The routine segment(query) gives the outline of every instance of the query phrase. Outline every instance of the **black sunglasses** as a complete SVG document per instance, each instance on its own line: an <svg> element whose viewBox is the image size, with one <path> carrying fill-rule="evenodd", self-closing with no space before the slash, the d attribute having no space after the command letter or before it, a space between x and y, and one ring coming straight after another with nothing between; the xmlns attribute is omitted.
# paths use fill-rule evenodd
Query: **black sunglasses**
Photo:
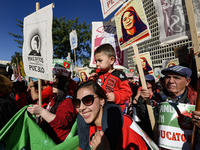
<svg viewBox="0 0 200 150"><path fill-rule="evenodd" d="M91 106L93 103L95 98L98 98L93 96L95 95L87 95L85 96L81 99L81 100L76 98L75 97L72 101L75 107L78 108L80 107L81 101L82 101L85 106Z"/></svg>

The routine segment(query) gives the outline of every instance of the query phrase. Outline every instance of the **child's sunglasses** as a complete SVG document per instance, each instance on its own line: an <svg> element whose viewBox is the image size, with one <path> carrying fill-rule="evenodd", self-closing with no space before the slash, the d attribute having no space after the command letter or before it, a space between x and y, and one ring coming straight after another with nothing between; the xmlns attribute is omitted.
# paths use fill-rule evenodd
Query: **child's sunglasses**
<svg viewBox="0 0 200 150"><path fill-rule="evenodd" d="M81 101L82 101L85 106L91 106L93 103L95 98L98 98L93 96L95 95L87 95L85 96L81 99L81 100L76 98L75 97L72 101L75 107L78 108L80 107Z"/></svg>

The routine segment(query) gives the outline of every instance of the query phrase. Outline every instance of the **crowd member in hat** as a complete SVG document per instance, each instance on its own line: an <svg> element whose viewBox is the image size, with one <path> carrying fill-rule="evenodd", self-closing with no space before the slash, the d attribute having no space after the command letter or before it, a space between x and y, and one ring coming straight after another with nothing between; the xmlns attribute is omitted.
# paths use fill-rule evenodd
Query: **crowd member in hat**
<svg viewBox="0 0 200 150"><path fill-rule="evenodd" d="M161 91L158 94L155 99L155 101L158 103L154 103L154 106L162 102L186 103L192 104L194 105L196 101L197 93L189 84L191 80L190 77L192 73L191 69L178 65L176 66L172 66L168 68L162 70L161 73L165 75L165 88ZM142 103L150 96L148 92L144 90L142 91L144 92L140 92L140 99L138 99L138 107L137 107L141 118L142 118L144 124L145 122L144 120L150 119L147 111L146 103ZM200 123L200 120L198 120L199 121Z"/></svg>
<svg viewBox="0 0 200 150"><path fill-rule="evenodd" d="M53 85L53 92L55 95L51 101L50 102L46 109L45 109L38 105L31 105L33 106L27 108L27 111L37 116L37 117L41 116L44 119L40 125L44 132L46 132L57 144L65 140L65 139L71 130L72 126L73 125L75 121L77 116L77 112L72 102L72 98L70 91L70 87L69 89L70 82L67 78L63 76L58 76L60 77L56 77L56 80Z"/></svg>

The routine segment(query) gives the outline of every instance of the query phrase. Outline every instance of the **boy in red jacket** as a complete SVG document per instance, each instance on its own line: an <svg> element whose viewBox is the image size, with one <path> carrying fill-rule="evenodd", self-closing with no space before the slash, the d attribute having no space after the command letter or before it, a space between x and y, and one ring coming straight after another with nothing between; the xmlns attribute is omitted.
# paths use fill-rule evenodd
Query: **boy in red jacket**
<svg viewBox="0 0 200 150"><path fill-rule="evenodd" d="M101 70L100 71L99 73L95 73L91 74L90 79L94 79L97 77L96 81L102 88L106 94L107 98L107 101L112 102L120 106L123 112L124 112L125 106L125 102L131 98L132 92L130 86L129 86L127 78L124 72L114 69L113 65L116 60L116 57L114 48L109 44L103 44L96 49L94 54L96 63L96 67Z"/></svg>

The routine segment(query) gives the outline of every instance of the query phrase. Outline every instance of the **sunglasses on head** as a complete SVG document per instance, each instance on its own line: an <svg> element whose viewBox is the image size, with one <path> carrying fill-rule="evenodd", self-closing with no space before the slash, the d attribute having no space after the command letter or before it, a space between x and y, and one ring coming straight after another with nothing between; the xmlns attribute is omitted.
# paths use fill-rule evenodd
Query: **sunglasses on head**
<svg viewBox="0 0 200 150"><path fill-rule="evenodd" d="M81 100L76 98L75 97L72 101L75 107L78 108L80 107L81 101L82 101L85 106L91 106L93 103L95 98L98 98L93 96L95 95L87 95L85 96L81 99Z"/></svg>

